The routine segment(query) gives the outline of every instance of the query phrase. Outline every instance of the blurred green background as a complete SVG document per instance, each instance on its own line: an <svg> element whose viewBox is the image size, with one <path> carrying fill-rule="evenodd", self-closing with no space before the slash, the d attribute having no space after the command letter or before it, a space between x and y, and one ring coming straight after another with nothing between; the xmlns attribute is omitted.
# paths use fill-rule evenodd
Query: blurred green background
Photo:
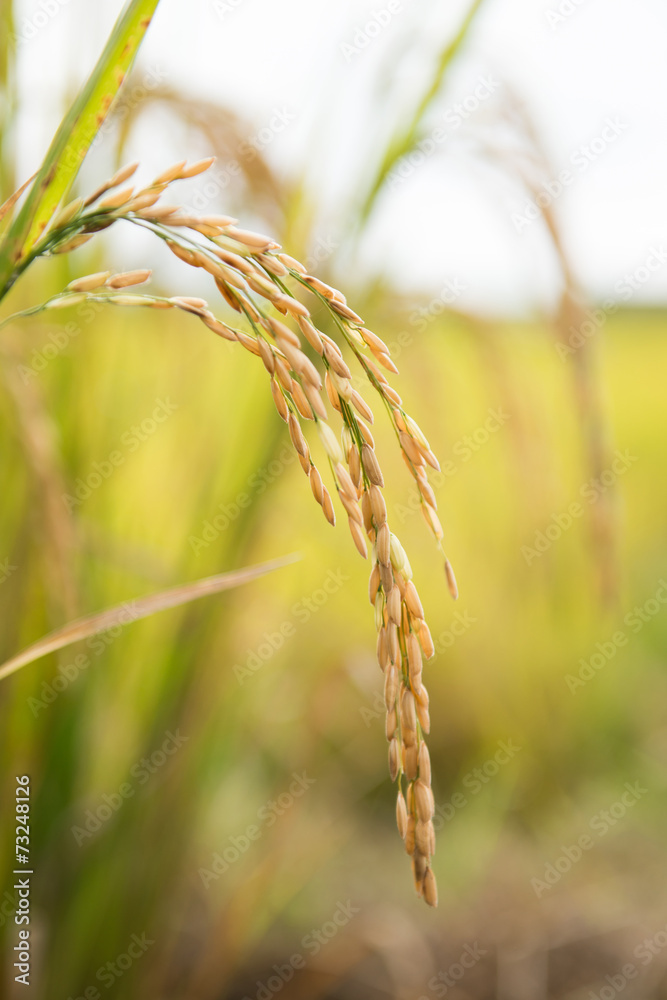
<svg viewBox="0 0 667 1000"><path fill-rule="evenodd" d="M0 655L3 660L66 620L182 582L299 551L300 561L236 590L161 614L46 657L3 682L0 691L3 791L1 941L3 997L27 995L13 981L13 776L31 775L33 997L222 998L430 998L524 1000L667 996L664 812L667 767L666 602L664 315L662 309L616 309L570 354L557 350L586 319L586 308L549 210L543 219L564 273L561 296L552 313L511 320L443 306L438 289L419 299L378 278L362 279L344 248L320 264L316 273L340 286L370 327L395 347L402 399L427 433L444 469L436 493L461 596L454 605L387 426L374 427L394 530L409 553L438 652L424 674L430 693L440 907L432 913L413 895L408 861L395 830L367 575L342 522L332 531L314 504L255 358L209 335L193 317L143 311L85 313L85 307L24 321L2 331L0 399ZM263 158L240 159L242 173L213 205L268 228L294 256L308 256L318 244L311 196L297 171L287 177ZM229 108L165 93L161 114L192 123L185 155L234 154L253 129ZM100 240L66 258L42 262L15 289L2 315L45 298L76 276L105 267L114 250ZM153 285L164 294L188 293L186 268L175 272L158 247ZM142 106L115 122L113 160L123 163L132 117ZM419 138L422 110L394 123L407 148ZM446 96L448 62L422 94L431 103ZM3 53L6 94L13 87L11 38ZM364 231L364 216L349 209L349 231ZM4 184L12 190L11 153L5 147Z"/></svg>

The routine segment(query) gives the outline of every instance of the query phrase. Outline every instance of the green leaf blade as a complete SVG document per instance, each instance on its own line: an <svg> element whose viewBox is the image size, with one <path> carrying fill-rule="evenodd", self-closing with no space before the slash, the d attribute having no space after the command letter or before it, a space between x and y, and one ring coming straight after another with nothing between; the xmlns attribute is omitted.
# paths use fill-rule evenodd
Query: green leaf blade
<svg viewBox="0 0 667 1000"><path fill-rule="evenodd" d="M151 21L159 0L131 0L119 18L91 75L60 125L29 193L0 247L0 298L6 292L16 266L32 249L70 188L86 154L105 119L122 84L133 63Z"/></svg>

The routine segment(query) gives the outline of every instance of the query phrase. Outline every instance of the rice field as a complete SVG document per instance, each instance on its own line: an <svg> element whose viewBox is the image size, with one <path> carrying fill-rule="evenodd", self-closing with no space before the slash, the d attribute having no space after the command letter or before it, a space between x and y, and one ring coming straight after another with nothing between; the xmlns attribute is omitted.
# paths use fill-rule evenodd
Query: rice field
<svg viewBox="0 0 667 1000"><path fill-rule="evenodd" d="M54 193L46 182L33 219L13 227L40 176L5 224L0 273L7 285L0 319L26 312L0 329L0 662L3 800L0 924L3 996L267 1000L271 997L558 1000L664 995L667 967L662 820L667 750L663 701L667 603L663 371L667 363L663 309L617 307L590 331L572 268L548 208L543 215L564 273L563 298L551 314L492 318L361 275L345 252L318 263L297 190L290 205L253 160L245 189L196 216L178 200L179 181L198 183L214 165L189 153L155 178L141 166ZM388 148L357 224L422 131L422 109ZM123 227L156 237L145 261L120 268L107 230ZM17 663L18 653L81 618L76 630ZM13 261L6 241L20 233L42 259ZM457 46L441 63L428 100L434 100ZM29 966L29 987L17 979L17 951ZM126 9L147 18L140 0Z"/></svg>

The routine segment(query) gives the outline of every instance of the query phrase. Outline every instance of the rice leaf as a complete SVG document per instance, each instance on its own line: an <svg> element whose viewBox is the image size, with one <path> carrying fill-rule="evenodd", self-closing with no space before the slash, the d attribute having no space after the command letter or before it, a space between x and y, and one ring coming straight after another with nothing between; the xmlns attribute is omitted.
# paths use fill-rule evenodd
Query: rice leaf
<svg viewBox="0 0 667 1000"><path fill-rule="evenodd" d="M25 202L0 247L0 297L6 292L16 266L29 252L39 238L70 187L91 144L98 132L133 62L159 0L131 0L116 23L98 63L59 127Z"/></svg>
<svg viewBox="0 0 667 1000"><path fill-rule="evenodd" d="M432 76L424 92L419 98L408 122L398 127L388 145L360 212L361 220L366 220L370 214L378 194L391 170L402 157L409 154L422 136L421 130L424 118L441 89L444 80L449 69L467 38L471 27L484 0L472 0L455 36L441 51Z"/></svg>
<svg viewBox="0 0 667 1000"><path fill-rule="evenodd" d="M124 625L167 609L179 606L209 595L234 588L296 561L301 557L297 554L292 554L260 564L206 578L162 591L77 619L46 635L0 666L0 681L22 667L44 656L95 634L106 631L118 625Z"/></svg>

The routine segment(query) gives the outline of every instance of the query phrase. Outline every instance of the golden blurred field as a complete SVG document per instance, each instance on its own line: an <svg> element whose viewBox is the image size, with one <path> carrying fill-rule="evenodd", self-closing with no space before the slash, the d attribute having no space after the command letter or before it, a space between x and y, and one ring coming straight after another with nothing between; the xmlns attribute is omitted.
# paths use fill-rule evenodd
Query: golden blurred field
<svg viewBox="0 0 667 1000"><path fill-rule="evenodd" d="M558 316L489 320L452 308L420 324L415 312L434 303L358 277L352 263L334 257L317 272L344 288L351 304L394 349L400 393L442 462L436 490L448 554L456 567L461 599L454 604L388 424L379 419L373 429L385 473L390 519L410 556L437 650L424 672L430 690L440 906L431 912L417 900L394 818L395 791L387 776L382 700L367 572L343 521L331 529L314 503L256 359L207 332L193 316L82 305L18 322L2 331L0 398L0 656L3 662L37 638L76 616L128 601L128 624L32 663L1 684L3 814L13 809L14 775L31 775L33 998L208 1000L255 998L529 1000L667 996L663 822L667 761L667 593L664 442L667 353L662 309L622 308L570 359L558 355ZM297 185L274 192L264 175L252 174L215 209L254 213L296 254L309 252L306 195ZM295 552L298 560L242 587L134 623L131 600L154 591ZM3 302L3 316L61 290L72 278L106 266L104 243L40 263ZM5 821L2 832L2 997L25 996L13 981L13 824ZM153 286L159 294L175 294L165 250L155 253ZM593 443L583 415L592 398L598 436Z"/></svg>

